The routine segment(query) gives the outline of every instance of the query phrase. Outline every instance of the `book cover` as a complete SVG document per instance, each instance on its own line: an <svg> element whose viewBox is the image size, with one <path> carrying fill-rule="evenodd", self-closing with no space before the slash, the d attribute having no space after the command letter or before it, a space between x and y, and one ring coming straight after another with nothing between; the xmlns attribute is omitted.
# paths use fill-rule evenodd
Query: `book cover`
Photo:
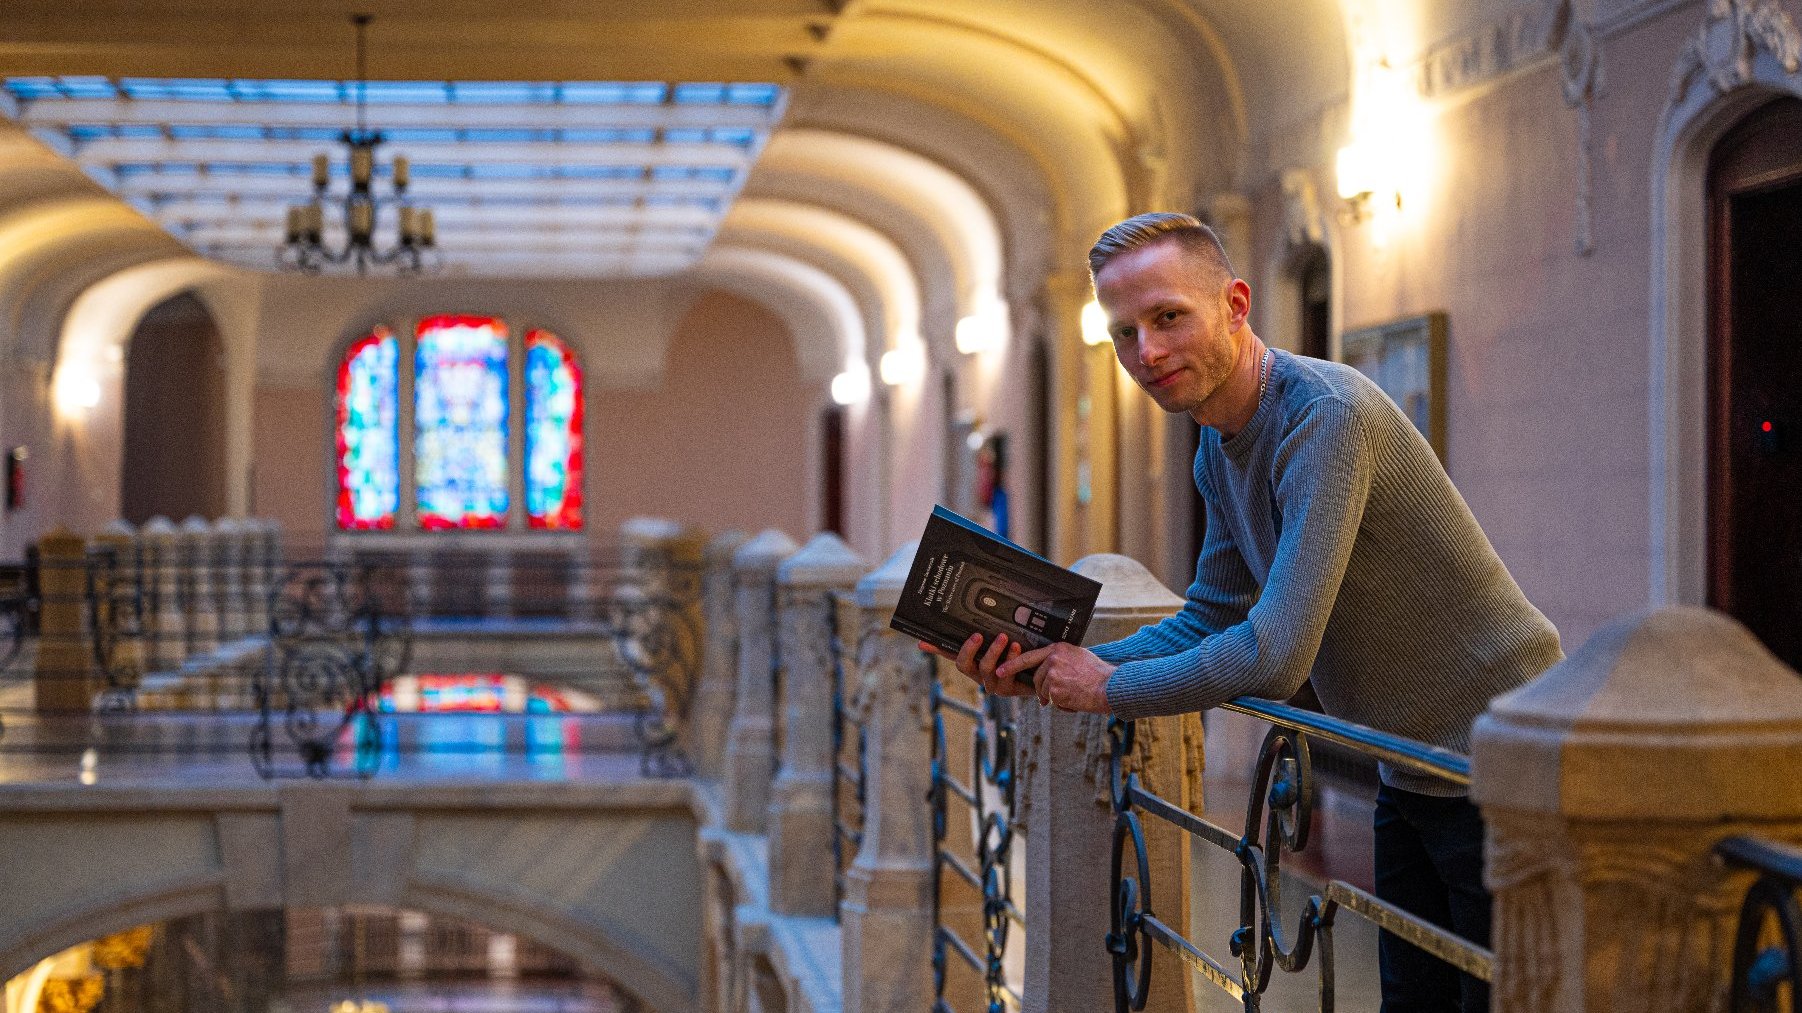
<svg viewBox="0 0 1802 1013"><path fill-rule="evenodd" d="M973 631L983 634L985 649L1000 632L1029 651L1058 641L1081 644L1102 586L1098 582L1057 565L943 507L935 506L926 527L890 627L955 654Z"/></svg>

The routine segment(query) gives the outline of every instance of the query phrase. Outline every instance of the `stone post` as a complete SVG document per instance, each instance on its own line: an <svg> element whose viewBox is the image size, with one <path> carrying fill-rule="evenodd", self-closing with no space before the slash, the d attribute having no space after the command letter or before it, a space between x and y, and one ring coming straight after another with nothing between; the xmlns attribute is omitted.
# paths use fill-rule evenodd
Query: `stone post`
<svg viewBox="0 0 1802 1013"><path fill-rule="evenodd" d="M214 524L215 551L213 556L217 576L218 614L221 640L232 643L248 634L248 617L244 601L245 588L243 567L244 555L244 530L242 522L226 516Z"/></svg>
<svg viewBox="0 0 1802 1013"><path fill-rule="evenodd" d="M915 541L904 546L855 585L855 636L844 643L845 707L863 722L866 739L863 842L846 873L845 897L841 903L844 1008L879 1013L912 1013L933 1007L933 865L936 860L930 807L925 801L931 787L930 696L933 660L919 650L914 639L887 628L918 546Z"/></svg>
<svg viewBox="0 0 1802 1013"><path fill-rule="evenodd" d="M691 756L701 776L716 779L721 776L726 732L732 716L735 694L737 641L732 562L733 554L750 537L742 531L728 531L715 536L704 549L701 593L703 617L702 668L690 722L693 746Z"/></svg>
<svg viewBox="0 0 1802 1013"><path fill-rule="evenodd" d="M739 634L735 704L726 744L724 788L727 830L744 833L763 833L774 766L775 595L774 580L778 566L798 549L792 539L776 529L767 529L741 546L733 555L733 579Z"/></svg>
<svg viewBox="0 0 1802 1013"><path fill-rule="evenodd" d="M1112 836L1115 819L1109 798L1109 745L1106 716L1067 713L1028 702L1023 711L1020 732L1025 795L1027 948L1024 993L1027 1013L1113 1007L1112 964L1104 943L1112 900L1110 886ZM1072 568L1104 585L1084 643L1093 645L1118 640L1176 612L1183 602L1138 562L1124 555L1100 554L1085 557ZM1147 789L1183 807L1200 810L1200 723L1196 714L1137 721L1130 769L1138 772ZM1150 818L1143 823L1151 866L1151 909L1180 932L1188 934L1190 866L1189 839L1177 829ZM1154 960L1148 1010L1187 1011L1193 1006L1190 972L1171 953L1158 953Z"/></svg>
<svg viewBox="0 0 1802 1013"><path fill-rule="evenodd" d="M268 635L269 611L269 597L273 588L273 576L267 562L266 545L268 522L260 518L248 518L241 523L241 564L248 629L255 637Z"/></svg>
<svg viewBox="0 0 1802 1013"><path fill-rule="evenodd" d="M85 622L86 596L86 546L84 540L66 529L57 528L39 540L37 547L41 609L39 615L39 642L34 665L34 698L37 711L47 714L76 714L89 712L93 699L92 656Z"/></svg>
<svg viewBox="0 0 1802 1013"><path fill-rule="evenodd" d="M832 750L833 682L832 640L836 624L834 592L852 588L868 566L838 535L822 532L778 568L779 648L783 674L779 704L783 718L781 766L772 787L768 819L771 910L788 915L832 917L836 904L833 791L836 758Z"/></svg>
<svg viewBox="0 0 1802 1013"><path fill-rule="evenodd" d="M179 533L168 517L156 516L147 521L141 530L140 539L144 552L146 603L147 611L145 622L149 669L153 671L166 672L177 670L186 659L186 624L182 609L181 549Z"/></svg>
<svg viewBox="0 0 1802 1013"><path fill-rule="evenodd" d="M1618 619L1538 680L1495 699L1473 729L1473 793L1488 826L1485 879L1495 899L1492 939L1495 956L1492 1009L1524 1013L1576 1013L1587 1010L1652 1010L1693 1013L1725 1009L1737 911L1753 875L1717 864L1711 850L1724 837L1749 834L1794 844L1802 841L1802 681L1734 620L1705 609L1674 607Z"/></svg>
<svg viewBox="0 0 1802 1013"><path fill-rule="evenodd" d="M189 656L211 655L219 645L218 599L214 591L214 564L212 527L204 518L195 515L188 518L181 527L181 560L188 573L188 594L185 604Z"/></svg>

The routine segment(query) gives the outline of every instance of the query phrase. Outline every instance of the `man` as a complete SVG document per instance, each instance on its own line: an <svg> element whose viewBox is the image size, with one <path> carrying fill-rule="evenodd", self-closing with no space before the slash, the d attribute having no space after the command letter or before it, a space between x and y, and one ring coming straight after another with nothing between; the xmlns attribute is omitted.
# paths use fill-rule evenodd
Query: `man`
<svg viewBox="0 0 1802 1013"><path fill-rule="evenodd" d="M1242 695L1284 700L1310 676L1327 713L1467 754L1471 724L1490 698L1529 681L1562 657L1557 631L1522 595L1420 433L1370 380L1347 366L1269 350L1248 325L1250 289L1234 275L1216 235L1190 215L1146 214L1110 227L1089 253L1094 284L1122 368L1166 411L1187 413L1203 428L1193 475L1207 507L1207 528L1194 580L1181 612L1120 641L1087 650L1065 644L1024 652L1001 636L985 649L975 636L952 661L994 694L1036 696L1049 706L1136 718L1205 709ZM1482 826L1478 812L1458 786L1384 766L1375 817L1376 894L1479 944L1488 945L1491 900L1481 884ZM1386 932L1379 939L1384 1013L1488 1010L1487 987Z"/></svg>

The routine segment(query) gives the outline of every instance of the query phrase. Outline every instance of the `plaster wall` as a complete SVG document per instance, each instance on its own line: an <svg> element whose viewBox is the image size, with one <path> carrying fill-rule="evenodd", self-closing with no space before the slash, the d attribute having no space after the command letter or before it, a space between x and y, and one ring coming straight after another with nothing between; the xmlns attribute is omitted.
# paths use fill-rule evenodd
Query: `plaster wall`
<svg viewBox="0 0 1802 1013"><path fill-rule="evenodd" d="M1567 644L1580 643L1606 620L1646 604L1648 583L1648 278L1651 163L1672 65L1704 16L1700 3L1679 5L1599 38L1607 86L1593 108L1591 125L1593 252L1578 254L1579 116L1563 99L1559 66L1552 58L1429 103L1432 170L1422 191L1409 196L1401 221L1383 238L1371 223L1332 222L1336 317L1345 331L1440 309L1448 313L1447 468L1505 562L1533 601L1557 624ZM1298 166L1310 171L1329 217L1337 211L1326 121L1345 114L1328 108L1321 131L1272 147L1250 190L1254 252L1247 272L1255 288L1273 286L1287 239L1281 170ZM1481 30L1480 12L1467 11L1436 30ZM1292 348L1297 336L1259 329L1270 343Z"/></svg>
<svg viewBox="0 0 1802 1013"><path fill-rule="evenodd" d="M818 507L817 408L824 400L821 382L802 377L790 332L768 309L720 291L694 292L676 283L497 283L446 287L442 282L319 284L316 279L276 278L267 282L254 427L253 501L256 512L279 518L297 543L318 543L326 534L332 485L330 372L338 348L374 323L404 328L420 315L438 312L493 313L516 328L549 327L578 349L585 371L587 430L586 458L588 527L595 538L608 538L627 517L648 513L693 523L710 531L775 526L805 534Z"/></svg>

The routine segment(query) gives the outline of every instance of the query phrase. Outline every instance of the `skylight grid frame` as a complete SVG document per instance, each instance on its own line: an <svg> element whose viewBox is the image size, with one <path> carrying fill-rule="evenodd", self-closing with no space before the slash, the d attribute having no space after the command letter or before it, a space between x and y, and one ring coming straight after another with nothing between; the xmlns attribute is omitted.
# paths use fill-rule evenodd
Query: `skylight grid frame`
<svg viewBox="0 0 1802 1013"><path fill-rule="evenodd" d="M664 236L650 259L601 255L634 273L671 271L667 220L681 210L694 257L703 252L784 110L786 92L778 85L736 82L479 82L381 81L366 84L366 101L399 114L386 139L411 157L420 206L469 209L469 221L493 232L499 220L485 213L585 208L640 213L607 231ZM337 141L359 94L355 82L264 79L70 77L0 78L0 90L17 101L4 109L96 179L173 230L229 228L232 213L249 212L248 232L260 235L279 201L292 199L292 182L310 175L312 147ZM601 263L579 250L581 238L559 224L543 249L550 264ZM156 213L167 204L207 205L221 213L194 215L191 223ZM333 159L328 172L336 180L349 174L343 159ZM268 267L266 250L233 258ZM527 251L508 249L506 268L517 268Z"/></svg>

